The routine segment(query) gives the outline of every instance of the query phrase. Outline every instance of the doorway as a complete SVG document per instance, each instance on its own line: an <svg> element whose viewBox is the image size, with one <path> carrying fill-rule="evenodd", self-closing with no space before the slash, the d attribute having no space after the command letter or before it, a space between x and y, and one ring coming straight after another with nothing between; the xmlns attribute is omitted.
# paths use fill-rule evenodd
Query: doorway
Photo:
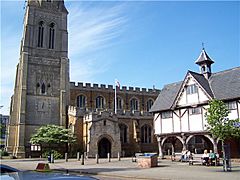
<svg viewBox="0 0 240 180"><path fill-rule="evenodd" d="M98 146L98 154L100 158L107 158L107 154L110 153L111 156L111 143L107 138L103 138L99 141Z"/></svg>

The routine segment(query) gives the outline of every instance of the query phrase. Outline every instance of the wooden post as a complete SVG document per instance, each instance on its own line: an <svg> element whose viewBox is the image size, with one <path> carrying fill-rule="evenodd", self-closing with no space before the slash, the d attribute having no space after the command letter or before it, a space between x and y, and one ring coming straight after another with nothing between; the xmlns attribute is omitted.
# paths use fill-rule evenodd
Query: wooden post
<svg viewBox="0 0 240 180"><path fill-rule="evenodd" d="M170 155L170 149L168 149L168 155Z"/></svg>
<svg viewBox="0 0 240 180"><path fill-rule="evenodd" d="M52 153L50 155L50 162L53 163L54 163L54 157Z"/></svg>
<svg viewBox="0 0 240 180"><path fill-rule="evenodd" d="M109 163L111 161L110 157L110 153L107 153L108 161Z"/></svg>
<svg viewBox="0 0 240 180"><path fill-rule="evenodd" d="M118 161L121 161L121 157L119 151L118 154Z"/></svg>
<svg viewBox="0 0 240 180"><path fill-rule="evenodd" d="M65 153L65 161L68 162L68 153Z"/></svg>
<svg viewBox="0 0 240 180"><path fill-rule="evenodd" d="M84 165L84 155L82 153L81 158L81 165Z"/></svg>
<svg viewBox="0 0 240 180"><path fill-rule="evenodd" d="M96 156L96 164L99 164L99 158L97 153Z"/></svg>

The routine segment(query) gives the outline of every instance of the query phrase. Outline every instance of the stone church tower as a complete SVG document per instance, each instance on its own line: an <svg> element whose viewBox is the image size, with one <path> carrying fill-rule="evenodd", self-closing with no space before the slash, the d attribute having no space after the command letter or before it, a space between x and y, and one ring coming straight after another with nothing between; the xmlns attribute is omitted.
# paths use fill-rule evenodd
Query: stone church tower
<svg viewBox="0 0 240 180"><path fill-rule="evenodd" d="M66 126L66 109L69 99L69 70L68 47L67 17L68 13L65 7L63 0L28 0L25 15L23 37L21 42L20 57L16 72L16 76L14 94L12 97L10 115L9 134L7 147L9 152L16 156L28 156L30 151L31 145L29 142L31 136L41 125L52 124Z"/></svg>

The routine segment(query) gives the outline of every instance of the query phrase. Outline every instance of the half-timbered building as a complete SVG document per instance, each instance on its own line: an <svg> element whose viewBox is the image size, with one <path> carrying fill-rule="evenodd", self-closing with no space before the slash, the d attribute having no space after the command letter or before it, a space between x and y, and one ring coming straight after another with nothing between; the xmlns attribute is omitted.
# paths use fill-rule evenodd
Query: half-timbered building
<svg viewBox="0 0 240 180"><path fill-rule="evenodd" d="M225 102L230 111L228 118L231 119L235 119L239 118L240 108L240 67L238 67L215 73L212 73L211 66L214 62L208 55L204 48L195 63L200 66L200 73L188 71L183 81L165 85L155 102L151 110L154 114L154 119L155 135L157 135L159 152L160 156L169 153L176 152L180 152L184 149L187 149L195 153L202 153L206 149L211 149L220 154L220 144L218 139L214 139L208 131L206 127L207 121L205 115L207 111L209 99L218 99ZM240 141L232 139L230 143L233 157L240 156Z"/></svg>

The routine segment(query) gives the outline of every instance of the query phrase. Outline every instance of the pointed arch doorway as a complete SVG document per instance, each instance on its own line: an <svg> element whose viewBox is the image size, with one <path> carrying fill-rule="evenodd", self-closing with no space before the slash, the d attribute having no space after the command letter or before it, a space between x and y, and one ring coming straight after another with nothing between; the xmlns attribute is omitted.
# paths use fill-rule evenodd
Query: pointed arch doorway
<svg viewBox="0 0 240 180"><path fill-rule="evenodd" d="M107 154L110 153L111 156L111 143L108 139L104 137L104 138L101 139L98 143L98 154L100 158L107 158Z"/></svg>

